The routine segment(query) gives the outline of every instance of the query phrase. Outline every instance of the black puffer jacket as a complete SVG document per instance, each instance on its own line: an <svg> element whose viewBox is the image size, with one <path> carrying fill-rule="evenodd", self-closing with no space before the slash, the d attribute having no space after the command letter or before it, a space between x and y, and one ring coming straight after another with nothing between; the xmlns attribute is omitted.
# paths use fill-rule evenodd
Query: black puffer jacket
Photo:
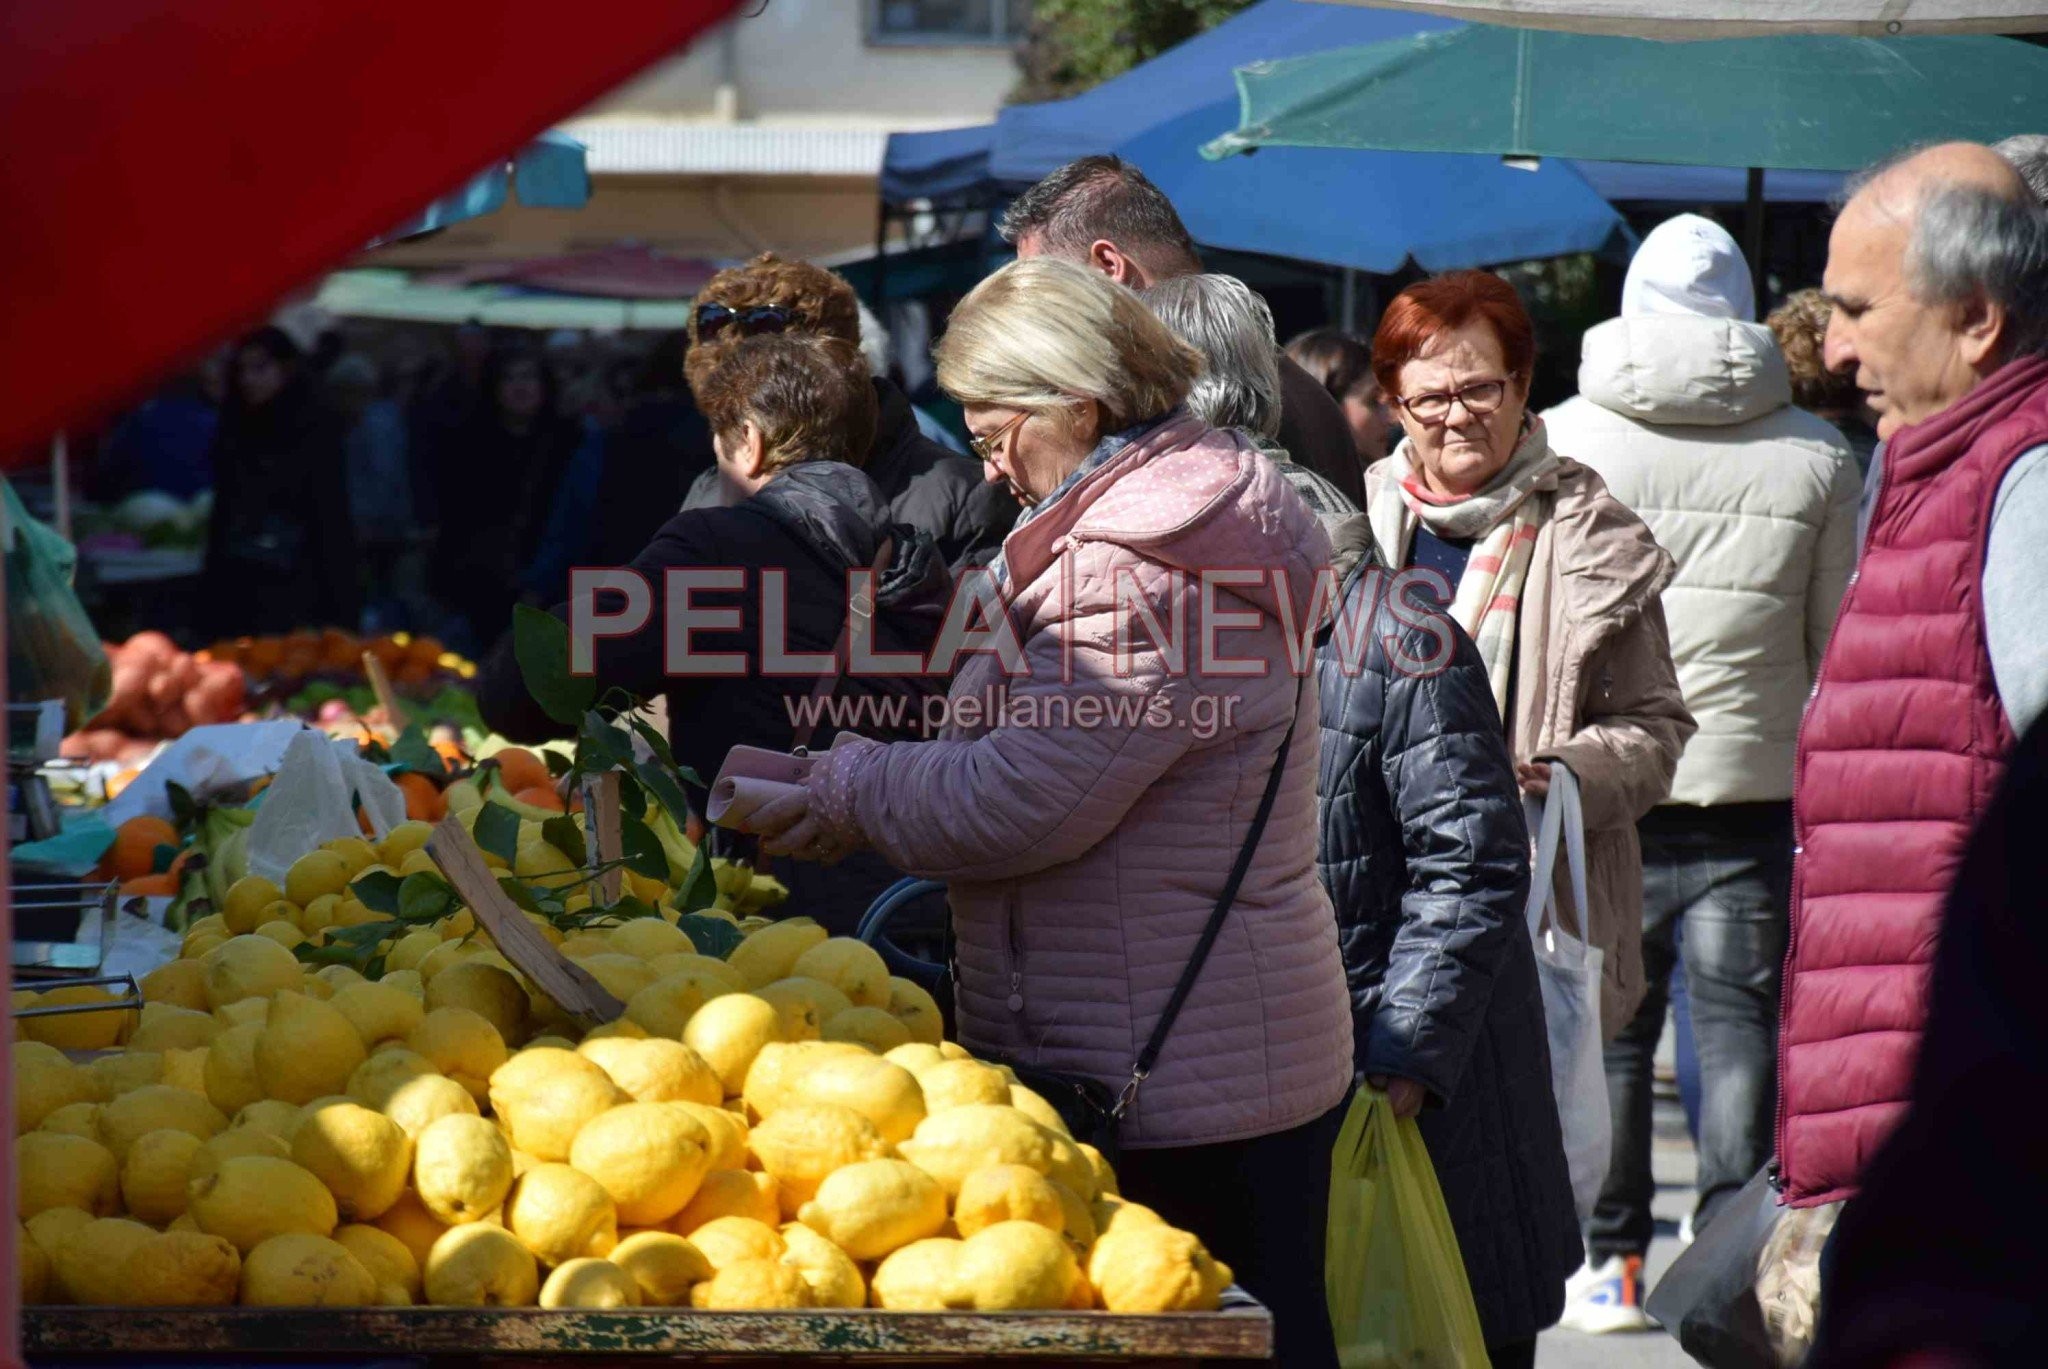
<svg viewBox="0 0 2048 1369"><path fill-rule="evenodd" d="M809 654L833 651L845 625L847 573L872 564L884 536L894 537L893 560L878 584L875 645L884 652L928 653L944 616L953 581L929 536L893 520L870 479L842 462L816 461L794 465L737 506L690 510L672 515L630 565L654 588L653 612L643 631L594 643L595 672L600 688L618 686L644 698L665 692L673 753L709 784L737 743L788 751L794 740L793 710L811 695L816 677L761 672L764 569L786 573L787 621L780 633L787 652ZM671 567L742 568L748 573L743 591L694 591L694 609L734 612L737 626L693 631L689 648L700 655L731 653L744 662L738 674L668 675L664 659L665 573ZM899 876L870 853L861 853L830 869L810 862L776 862L773 867L793 891L786 912L812 914L837 934L849 934L872 898ZM837 685L837 698L864 709L854 730L885 741L922 738L925 701L948 688L946 677L848 673ZM491 727L518 741L538 740L567 732L527 695L509 633L480 670L476 691L480 710ZM821 719L810 746L828 748L839 730ZM567 604L553 610L566 620Z"/></svg>
<svg viewBox="0 0 2048 1369"><path fill-rule="evenodd" d="M1339 558L1364 556L1344 581L1340 615L1319 645L1317 662L1322 724L1319 870L1335 905L1353 1006L1358 1073L1412 1078L1430 1091L1419 1123L1439 1177L1489 1345L1527 1338L1558 1319L1565 1280L1581 1261L1580 1241L1551 1082L1543 1009L1523 913L1530 875L1528 837L1504 733L1476 647L1447 617L1430 630L1396 618L1386 578L1362 537L1362 517L1339 531ZM1418 662L1442 657L1448 642L1449 660L1439 668L1397 669L1389 650Z"/></svg>

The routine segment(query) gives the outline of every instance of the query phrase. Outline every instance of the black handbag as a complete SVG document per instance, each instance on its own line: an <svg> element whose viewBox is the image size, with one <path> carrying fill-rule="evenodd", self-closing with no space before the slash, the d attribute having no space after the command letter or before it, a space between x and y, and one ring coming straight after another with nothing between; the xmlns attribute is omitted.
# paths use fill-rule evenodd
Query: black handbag
<svg viewBox="0 0 2048 1369"><path fill-rule="evenodd" d="M1019 1063L996 1056L990 1058L1008 1066L1024 1086L1039 1094L1057 1111L1076 1140L1096 1147L1113 1164L1119 1156L1121 1123L1159 1059L1174 1024L1193 989L1239 891L1276 800L1296 725L1291 720L1282 740L1248 832L1201 935L1163 1011L1133 1065L1130 1077L1118 1092L1093 1076Z"/></svg>

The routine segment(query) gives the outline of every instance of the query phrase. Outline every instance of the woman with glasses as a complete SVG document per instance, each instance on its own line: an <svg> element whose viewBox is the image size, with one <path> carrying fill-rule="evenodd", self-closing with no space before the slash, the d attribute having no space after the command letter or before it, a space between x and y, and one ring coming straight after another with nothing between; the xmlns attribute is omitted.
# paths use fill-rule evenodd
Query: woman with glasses
<svg viewBox="0 0 2048 1369"><path fill-rule="evenodd" d="M1430 574L1450 614L1475 641L1514 761L1516 781L1531 796L1547 793L1552 764L1566 765L1578 782L1583 802L1589 909L1574 911L1561 861L1559 904L1603 954L1602 1019L1609 1037L1626 1025L1644 989L1640 944L1643 889L1636 821L1668 794L1681 749L1695 727L1679 688L1660 597L1674 566L1638 516L1613 498L1597 473L1551 448L1542 421L1526 409L1535 346L1531 320L1511 286L1491 273L1462 270L1409 287L1387 309L1373 343L1374 373L1394 405L1404 436L1390 456L1367 471L1368 517L1374 547L1386 565ZM1468 1228L1516 1223L1507 1192L1474 1176L1498 1172L1514 1136L1474 1132L1436 1156L1446 1193L1463 1192L1473 1205L1451 1213L1464 1244ZM1509 1291L1487 1285L1508 1275L1505 1266L1470 1261L1472 1281L1489 1340L1520 1340L1558 1317L1562 1287L1506 1320L1488 1319L1487 1309L1517 1306Z"/></svg>
<svg viewBox="0 0 2048 1369"><path fill-rule="evenodd" d="M1277 1362L1306 1369L1336 1365L1321 1276L1331 1150L1351 1077L1351 1026L1334 916L1314 870L1318 694L1290 661L1289 639L1310 628L1330 543L1313 515L1248 439L1193 418L1183 404L1203 363L1126 288L1080 265L1043 257L1014 263L981 283L955 311L936 355L940 384L963 406L979 455L1028 507L996 565L1016 648L963 659L940 740L886 745L849 739L821 758L798 795L756 815L766 849L821 859L870 845L902 870L948 882L953 913L959 1039L977 1053L1091 1082L1103 1101L1121 1096L1122 1193L1198 1235L1277 1316ZM1219 929L1149 1072L1140 1062L1209 926Z"/></svg>

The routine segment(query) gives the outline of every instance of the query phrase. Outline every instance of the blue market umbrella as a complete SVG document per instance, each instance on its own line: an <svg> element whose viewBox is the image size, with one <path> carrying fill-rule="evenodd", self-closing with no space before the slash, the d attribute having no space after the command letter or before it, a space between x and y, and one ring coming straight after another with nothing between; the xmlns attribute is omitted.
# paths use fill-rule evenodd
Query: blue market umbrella
<svg viewBox="0 0 2048 1369"><path fill-rule="evenodd" d="M565 134L550 130L510 157L484 170L458 189L434 201L417 216L369 244L376 247L434 231L459 222L493 213L504 205L509 193L515 192L522 206L548 208L580 208L588 203L591 191L585 144Z"/></svg>

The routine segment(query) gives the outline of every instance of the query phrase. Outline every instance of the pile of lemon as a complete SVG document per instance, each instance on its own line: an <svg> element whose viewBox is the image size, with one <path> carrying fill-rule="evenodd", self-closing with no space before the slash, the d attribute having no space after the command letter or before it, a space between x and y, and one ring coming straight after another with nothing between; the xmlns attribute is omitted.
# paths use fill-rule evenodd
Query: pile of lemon
<svg viewBox="0 0 2048 1369"><path fill-rule="evenodd" d="M662 915L550 937L627 1006L624 1018L586 1034L510 965L464 911L387 944L381 978L300 962L294 941L359 918L346 882L372 863L399 870L425 835L402 827L378 846L340 842L293 865L282 889L251 876L187 935L186 955L147 976L142 1010L21 1020L14 1052L22 1301L111 1305L437 1305L579 1307L1209 1310L1232 1276L1194 1237L1119 1196L1111 1168L1036 1094L942 1038L937 1006L868 947L800 918L757 924L725 960L699 954L667 906ZM521 844L520 877L546 879L546 856Z"/></svg>

